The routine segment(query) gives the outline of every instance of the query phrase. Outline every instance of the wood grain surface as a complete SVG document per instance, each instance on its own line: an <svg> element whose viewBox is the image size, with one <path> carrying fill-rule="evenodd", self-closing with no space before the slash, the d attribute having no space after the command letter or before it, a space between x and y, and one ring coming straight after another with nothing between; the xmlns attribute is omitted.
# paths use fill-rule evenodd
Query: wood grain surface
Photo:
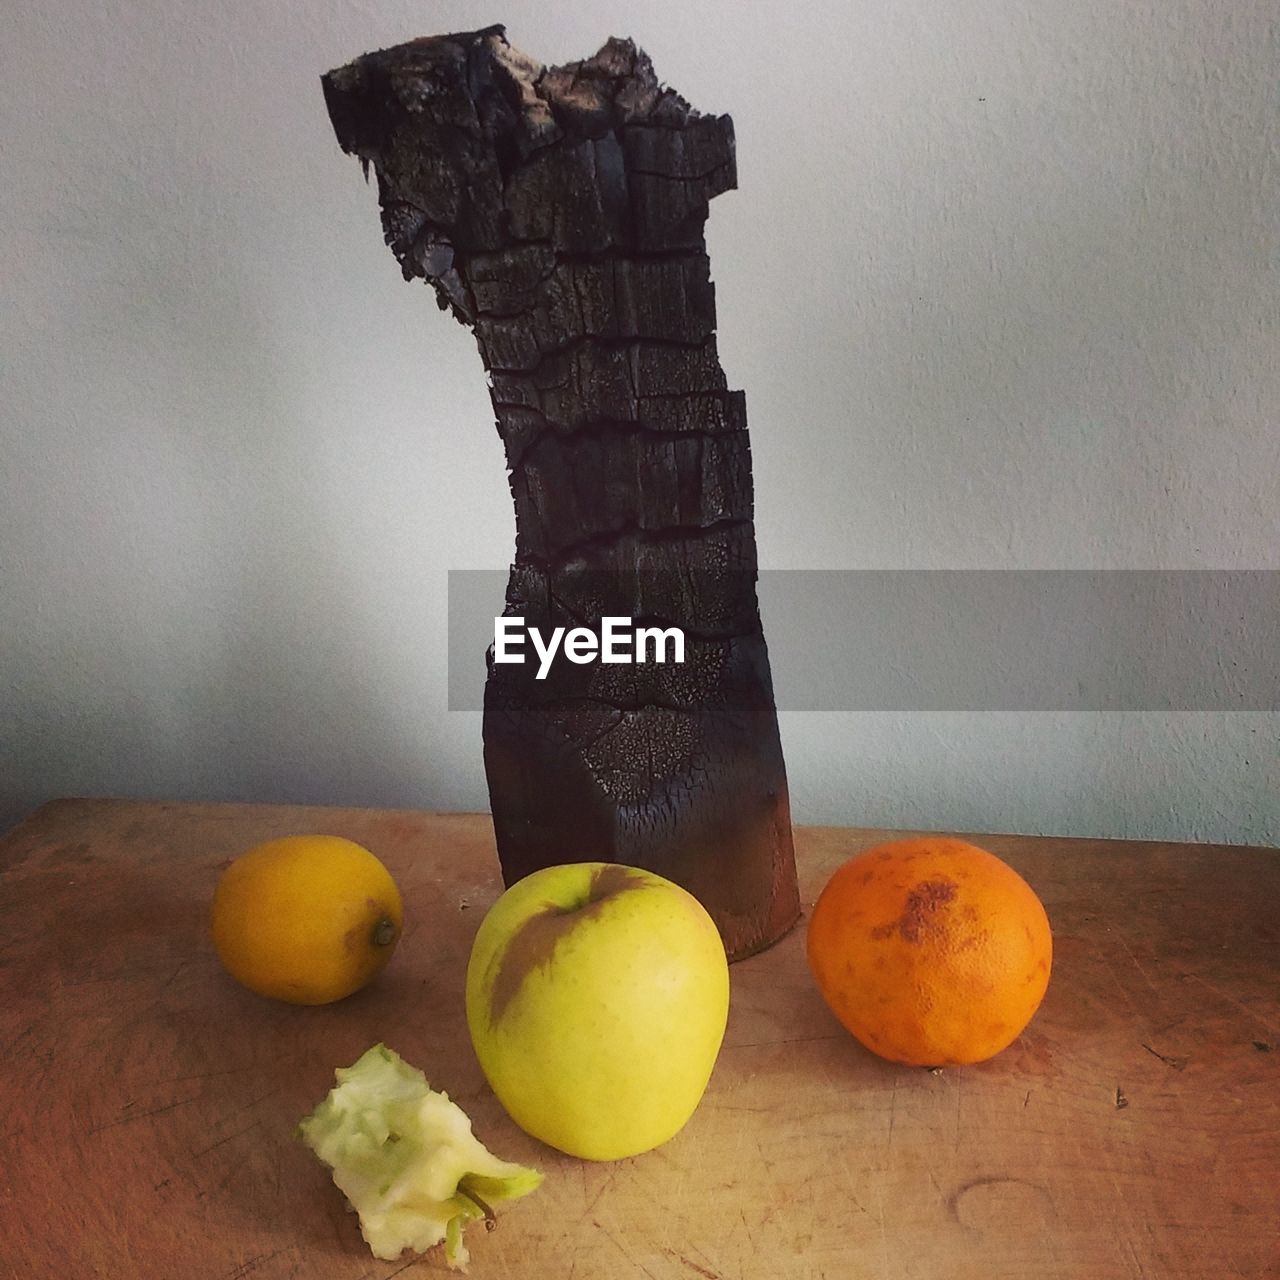
<svg viewBox="0 0 1280 1280"><path fill-rule="evenodd" d="M728 1039L702 1106L680 1136L653 1154L601 1166L563 1157L520 1133L487 1090L466 1035L461 988L471 936L500 886L490 821L480 815L62 800L42 808L0 844L0 1276L352 1280L446 1273L440 1252L387 1264L371 1258L327 1173L292 1135L296 1123L330 1088L333 1070L383 1039L471 1113L478 1136L499 1154L546 1170L543 1189L501 1212L497 1231L472 1235L472 1276L769 1280L787 1277L1054 1280L1121 1277L1280 1277L1280 853L1255 849L991 836L980 841L1018 868L1043 898L1055 930L1055 968L1046 1001L1025 1035L990 1064L933 1073L879 1062L842 1031L813 990L803 959L803 925L771 950L735 965ZM251 843L305 830L347 835L375 850L402 884L407 932L388 970L368 990L332 1007L297 1008L255 998L222 974L206 934L206 909L221 867ZM804 828L796 836L805 911L833 869L854 852L894 832Z"/></svg>

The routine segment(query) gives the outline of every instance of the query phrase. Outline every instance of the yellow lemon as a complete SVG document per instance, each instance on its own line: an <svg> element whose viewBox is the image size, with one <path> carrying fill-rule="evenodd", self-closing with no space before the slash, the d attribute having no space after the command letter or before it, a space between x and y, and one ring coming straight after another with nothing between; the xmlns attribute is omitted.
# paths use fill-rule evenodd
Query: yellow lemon
<svg viewBox="0 0 1280 1280"><path fill-rule="evenodd" d="M383 864L368 849L338 836L298 835L265 842L240 856L223 872L212 901L211 935L220 961L235 979L257 994L299 1004L323 1004L338 1000L365 986L388 962L402 931L402 901L397 885Z"/></svg>

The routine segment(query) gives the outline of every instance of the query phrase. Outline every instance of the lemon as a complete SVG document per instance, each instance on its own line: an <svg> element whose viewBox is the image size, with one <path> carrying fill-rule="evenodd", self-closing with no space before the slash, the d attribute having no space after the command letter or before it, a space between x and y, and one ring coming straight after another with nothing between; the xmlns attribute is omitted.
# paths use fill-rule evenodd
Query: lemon
<svg viewBox="0 0 1280 1280"><path fill-rule="evenodd" d="M339 1000L364 986L382 970L394 951L402 930L402 900L394 879L374 854L352 841L329 835L295 835L262 843L237 858L224 872L214 894L211 912L211 934L220 962L235 979L255 993L297 1004L322 1004Z"/></svg>

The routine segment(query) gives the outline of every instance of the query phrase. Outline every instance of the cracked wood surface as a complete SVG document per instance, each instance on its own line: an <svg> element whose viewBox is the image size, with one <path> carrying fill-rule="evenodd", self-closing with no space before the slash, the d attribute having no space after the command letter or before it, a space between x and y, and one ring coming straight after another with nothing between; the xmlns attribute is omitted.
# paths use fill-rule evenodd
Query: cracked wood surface
<svg viewBox="0 0 1280 1280"><path fill-rule="evenodd" d="M655 1153L611 1164L581 1162L546 1149L516 1129L486 1087L467 1038L463 999L466 957L483 913L502 890L487 817L391 811L77 800L48 804L0 842L0 1151L0 1276L385 1280L396 1274L448 1275L439 1254L381 1264L369 1255L326 1172L293 1136L294 1125L332 1086L332 1070L384 1039L470 1113L478 1136L502 1156L542 1167L548 1177L536 1195L500 1211L496 1231L471 1235L472 1276L757 1280L1095 1280L1280 1275L1276 1190L1280 1183L1280 850L974 835L1023 874L1043 899L1055 931L1054 973L1043 1007L1022 1037L989 1064L931 1073L878 1061L841 1030L808 981L801 930L734 968L728 1037L702 1105L684 1131ZM366 991L330 1007L298 1008L259 999L221 972L206 933L207 904L226 861L263 839L303 831L338 833L370 847L397 877L405 899L405 935L386 972ZM798 827L797 852L805 910L842 860L896 832Z"/></svg>
<svg viewBox="0 0 1280 1280"><path fill-rule="evenodd" d="M715 299L703 232L710 200L737 182L730 118L701 114L659 81L646 55L627 40L610 39L594 57L562 67L541 67L491 29L421 40L363 57L323 77L326 101L339 143L376 174L384 233L407 278L430 282L441 305L475 332L505 453L516 520L516 546L504 611L545 633L617 616L686 631L686 666L557 665L549 681L537 681L534 665L489 665L483 720L486 770L504 874L508 884L542 865L596 859L642 865L682 883L709 907L734 959L769 945L793 924L798 912L786 780L757 600L751 464L743 393L729 389L717 355Z"/></svg>

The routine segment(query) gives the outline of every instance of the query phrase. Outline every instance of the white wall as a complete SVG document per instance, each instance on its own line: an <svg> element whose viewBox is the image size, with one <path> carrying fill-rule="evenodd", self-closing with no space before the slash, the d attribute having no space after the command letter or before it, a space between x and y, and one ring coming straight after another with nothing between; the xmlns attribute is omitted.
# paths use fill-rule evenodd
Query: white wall
<svg viewBox="0 0 1280 1280"><path fill-rule="evenodd" d="M445 709L446 570L506 564L513 523L480 365L470 336L402 280L379 235L374 194L333 142L316 77L365 50L429 32L507 21L511 41L549 62L588 54L610 33L633 35L694 105L735 116L741 189L714 201L709 232L727 374L749 394L762 562L771 567L1279 567L1280 136L1275 83L1280 31L1273 0L900 0L782 6L733 3L353 3L196 5L163 0L8 4L0 60L0 590L0 825L55 794L120 794L461 808L485 805L478 716ZM809 821L1280 842L1280 723L1274 714L785 714L782 719L797 818Z"/></svg>

